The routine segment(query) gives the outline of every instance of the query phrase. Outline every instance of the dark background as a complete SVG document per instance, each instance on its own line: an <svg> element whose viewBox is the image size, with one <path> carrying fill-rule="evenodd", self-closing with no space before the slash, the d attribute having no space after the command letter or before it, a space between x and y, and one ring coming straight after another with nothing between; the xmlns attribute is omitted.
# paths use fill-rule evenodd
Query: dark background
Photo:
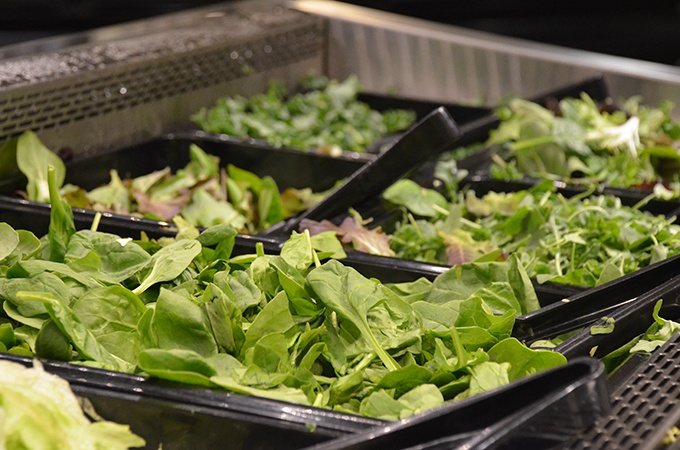
<svg viewBox="0 0 680 450"><path fill-rule="evenodd" d="M349 0L350 3L454 25L547 43L673 65L680 65L680 0L491 0ZM0 45L94 28L153 16L218 2L213 0L0 0Z"/></svg>

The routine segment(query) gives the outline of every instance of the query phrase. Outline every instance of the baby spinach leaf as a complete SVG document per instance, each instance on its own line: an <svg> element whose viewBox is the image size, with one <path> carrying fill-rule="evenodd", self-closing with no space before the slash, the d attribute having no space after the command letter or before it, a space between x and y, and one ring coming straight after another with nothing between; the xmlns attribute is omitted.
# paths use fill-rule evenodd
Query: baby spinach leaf
<svg viewBox="0 0 680 450"><path fill-rule="evenodd" d="M201 232L197 239L203 247L216 247L215 255L214 258L229 259L235 244L237 232L233 226L225 224L219 224L208 228Z"/></svg>
<svg viewBox="0 0 680 450"><path fill-rule="evenodd" d="M380 302L385 301L384 287L373 281L366 279L353 269L345 266L335 260L331 260L322 266L311 271L307 278L315 292L326 306L350 322L358 328L364 338L389 371L398 370L400 366L389 353L387 353L377 340L370 327L367 318L368 312Z"/></svg>
<svg viewBox="0 0 680 450"><path fill-rule="evenodd" d="M486 262L482 263L468 263L461 266L456 266L437 278L432 285L432 291L426 300L435 303L445 303L455 299L463 300L475 295L483 299L496 313L503 314L511 309L517 312L522 311L522 306L515 295L515 289L523 296L527 307L533 307L535 295L530 293L533 289L530 283L525 283L525 277L519 272L521 265L517 264L513 266L499 262ZM522 284L513 286L509 283L511 275L514 280L522 280Z"/></svg>
<svg viewBox="0 0 680 450"><path fill-rule="evenodd" d="M510 379L508 373L511 366L508 362L500 363L487 361L471 367L471 378L469 384L469 388L463 396L468 397L500 387L509 383Z"/></svg>
<svg viewBox="0 0 680 450"><path fill-rule="evenodd" d="M242 348L241 354L242 354L257 343L261 339L270 334L276 333L290 337L292 333L296 333L296 324L290 312L289 307L288 298L284 292L280 292L269 302L256 317L252 324L248 328L245 334L245 341Z"/></svg>
<svg viewBox="0 0 680 450"><path fill-rule="evenodd" d="M63 334L66 335L77 350L84 358L101 364L105 367L120 371L130 371L130 365L113 355L103 346L99 343L97 339L72 310L60 300L48 293L32 292L19 292L16 297L24 301L34 301L43 303L51 318L56 324Z"/></svg>
<svg viewBox="0 0 680 450"><path fill-rule="evenodd" d="M226 352L234 355L238 355L245 340L245 335L242 328L242 317L241 312L231 298L224 293L219 287L214 284L209 284L206 288L203 294L203 301L201 305L204 309L208 318L217 345Z"/></svg>
<svg viewBox="0 0 680 450"><path fill-rule="evenodd" d="M514 324L515 310L508 310L503 316L495 315L494 313L481 298L473 296L459 303L458 317L455 323L456 329L464 346L469 349L484 348L489 348L497 342L510 336Z"/></svg>
<svg viewBox="0 0 680 450"><path fill-rule="evenodd" d="M2 297L5 301L5 305L10 304L16 309L16 312L24 318L29 318L39 316L46 316L48 313L43 303L32 301L24 301L16 295L23 291L39 291L53 294L56 298L60 298L70 303L72 299L72 293L62 280L54 274L49 272L39 272L35 276L24 278L0 278L0 292L2 292ZM17 320L28 325L23 319L15 318Z"/></svg>
<svg viewBox="0 0 680 450"><path fill-rule="evenodd" d="M83 324L95 336L99 343L113 355L133 365L137 363L137 356L140 350L140 338L138 330L138 324L146 309L143 303L130 291L120 286L111 286L91 290L81 297L74 301L71 307L74 313Z"/></svg>
<svg viewBox="0 0 680 450"><path fill-rule="evenodd" d="M62 262L67 249L68 243L72 235L76 232L73 217L73 213L70 206L61 200L58 191L56 170L53 166L49 166L47 170L47 179L49 195L51 206L49 232L48 234L50 247L50 259L53 261Z"/></svg>
<svg viewBox="0 0 680 450"><path fill-rule="evenodd" d="M168 281L178 277L201 251L201 244L196 240L187 240L176 241L162 248L153 255L150 260L151 270L144 280L132 291L137 295L142 293L154 284L160 282Z"/></svg>
<svg viewBox="0 0 680 450"><path fill-rule="evenodd" d="M17 162L18 167L28 180L27 191L29 200L46 203L51 202L51 196L48 184L48 166L54 167L54 184L56 189L60 188L65 178L65 167L63 161L55 154L42 144L35 133L30 131L26 131L18 138L16 154Z"/></svg>
<svg viewBox="0 0 680 450"><path fill-rule="evenodd" d="M548 350L537 350L531 349L522 344L516 338L506 338L487 351L491 360L497 363L505 363L509 364L508 374L510 381L515 380L528 375L532 375L541 371L561 365L566 363L566 359L562 354Z"/></svg>
<svg viewBox="0 0 680 450"><path fill-rule="evenodd" d="M293 231L289 239L283 244L280 255L283 260L287 263L299 270L304 270L314 264L314 250L309 232L307 231L300 233Z"/></svg>
<svg viewBox="0 0 680 450"><path fill-rule="evenodd" d="M362 400L360 410L360 414L366 416L386 420L395 421L400 419L404 407L405 406L381 389L371 394Z"/></svg>
<svg viewBox="0 0 680 450"><path fill-rule="evenodd" d="M128 239L122 239L116 235L88 230L82 230L75 233L71 238L64 259L66 263L78 260L88 255L92 251L98 256L99 264L98 270L106 274L112 281L122 282L146 266L151 258L140 246Z"/></svg>
<svg viewBox="0 0 680 450"><path fill-rule="evenodd" d="M322 260L327 258L342 259L346 257L346 254L341 243L334 232L328 231L330 232L324 232L311 236L312 247L317 251L318 258Z"/></svg>
<svg viewBox="0 0 680 450"><path fill-rule="evenodd" d="M155 308L155 312L152 319L152 326L157 339L158 345L161 349L180 349L191 350L202 356L210 356L217 353L217 346L210 327L210 322L200 307L189 298L164 288L161 288Z"/></svg>
<svg viewBox="0 0 680 450"><path fill-rule="evenodd" d="M440 211L448 209L448 202L444 196L431 189L425 189L412 180L406 179L400 179L383 192L383 198L397 205L405 207L413 213L423 217L436 217L441 214ZM439 211L436 207L440 207Z"/></svg>
<svg viewBox="0 0 680 450"><path fill-rule="evenodd" d="M202 356L190 350L184 349L146 349L139 354L138 361L138 367L147 374L163 379L196 385L209 387L213 387L214 383L209 378L217 374L217 370Z"/></svg>
<svg viewBox="0 0 680 450"><path fill-rule="evenodd" d="M258 371L262 371L268 374L273 374L286 373L290 365L290 356L288 352L288 344L286 336L282 333L270 333L260 338L253 344L246 341L242 355L242 360L245 365L249 367L250 372L256 367Z"/></svg>
<svg viewBox="0 0 680 450"><path fill-rule="evenodd" d="M387 373L379 382L377 385L378 388L387 389L395 389L396 395L399 396L411 390L420 385L428 383L432 378L432 372L426 368L413 364L412 364L397 370Z"/></svg>
<svg viewBox="0 0 680 450"><path fill-rule="evenodd" d="M243 271L236 271L229 274L222 272L217 273L214 279L215 284L225 293L241 312L245 312L250 308L257 306L263 301L264 295L254 280L250 278L247 272Z"/></svg>
<svg viewBox="0 0 680 450"><path fill-rule="evenodd" d="M285 291L289 298L294 298L311 299L310 295L306 290L306 285L307 287L305 276L297 269L289 264L281 257L273 257L270 261L270 265L277 270L281 286Z"/></svg>
<svg viewBox="0 0 680 450"><path fill-rule="evenodd" d="M285 386L279 386L275 388L267 389L261 389L240 383L232 377L223 375L212 376L210 380L215 384L233 392L246 395L252 395L270 399L299 404L308 405L309 401L306 395L302 390Z"/></svg>
<svg viewBox="0 0 680 450"><path fill-rule="evenodd" d="M19 239L19 241L10 254L5 257L4 261L0 260L0 264L10 266L25 258L30 256L35 253L40 249L41 245L40 241L32 232L24 230L15 230Z"/></svg>
<svg viewBox="0 0 680 450"><path fill-rule="evenodd" d="M0 263L4 260L10 255L11 255L19 244L20 240L19 235L11 226L4 222L0 224Z"/></svg>
<svg viewBox="0 0 680 450"><path fill-rule="evenodd" d="M72 348L69 341L52 319L45 321L37 336L35 346L36 356L48 359L54 359L60 361L70 361L72 358Z"/></svg>

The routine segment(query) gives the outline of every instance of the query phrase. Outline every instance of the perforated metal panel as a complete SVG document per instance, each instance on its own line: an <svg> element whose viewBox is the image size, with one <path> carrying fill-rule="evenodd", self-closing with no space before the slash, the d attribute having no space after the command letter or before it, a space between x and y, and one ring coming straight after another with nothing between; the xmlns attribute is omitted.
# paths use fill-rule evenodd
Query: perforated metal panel
<svg viewBox="0 0 680 450"><path fill-rule="evenodd" d="M565 447L571 449L630 449L640 450L661 448L659 444L668 430L680 422L680 334L676 334L674 338L653 354L651 358L625 383L612 394L612 413L599 422L587 433Z"/></svg>
<svg viewBox="0 0 680 450"><path fill-rule="evenodd" d="M138 25L130 25L129 30L133 37L123 38L126 26L111 30L112 40L103 31L87 36L92 42L51 52L0 61L0 141L17 136L26 130L36 131L47 145L56 148L68 146L80 154L133 144L161 134L189 126L191 114L204 106L211 106L219 96L234 94L248 95L262 91L270 78L278 78L287 81L298 81L304 73L313 70L320 72L325 39L323 19L275 5L265 9L260 1L259 6L248 4L203 9L200 13L173 16L157 21L142 35Z"/></svg>

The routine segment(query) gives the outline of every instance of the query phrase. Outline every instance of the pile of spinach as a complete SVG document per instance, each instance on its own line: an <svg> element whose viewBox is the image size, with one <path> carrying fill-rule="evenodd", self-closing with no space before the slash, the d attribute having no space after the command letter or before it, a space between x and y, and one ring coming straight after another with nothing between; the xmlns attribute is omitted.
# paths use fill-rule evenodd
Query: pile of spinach
<svg viewBox="0 0 680 450"><path fill-rule="evenodd" d="M452 400L468 397L565 362L564 356L550 351L530 349L510 336L515 316L539 307L529 278L516 257L504 262L471 263L455 268L431 282L424 279L402 284L386 285L332 259L322 263L327 257L342 256L342 247L332 234L294 233L278 255L266 255L259 246L254 254L232 255L236 231L228 225L213 226L200 233L191 226L182 227L176 238L133 240L93 230L75 231L71 209L58 196L53 169L48 171L48 183L52 204L49 233L40 239L29 232L0 223L0 295L4 317L0 329L0 349L11 353L42 357L215 388L386 419L398 419Z"/></svg>
<svg viewBox="0 0 680 450"><path fill-rule="evenodd" d="M496 111L501 119L499 127L491 133L486 145L502 147L490 169L494 177L504 179L520 179L524 177L547 178L574 184L603 184L615 187L651 189L657 184L673 191L676 197L680 192L680 124L671 117L672 105L669 101L657 107L642 105L640 97L632 97L615 106L611 101L598 103L583 93L580 98L564 98L550 110L527 100L513 99Z"/></svg>
<svg viewBox="0 0 680 450"><path fill-rule="evenodd" d="M191 117L205 132L248 138L261 139L276 147L284 147L318 151L325 154L338 155L343 151L365 152L366 148L388 135L406 129L416 121L415 112L408 110L391 110L380 113L356 98L363 87L354 75L341 82L318 76L309 75L302 81L302 92L288 97L284 83L274 81L270 83L266 93L255 95L250 98L235 96L218 99L214 107L201 110Z"/></svg>
<svg viewBox="0 0 680 450"><path fill-rule="evenodd" d="M531 277L542 283L547 281L587 287L600 285L680 252L680 226L662 216L655 216L636 207L622 205L620 199L612 196L594 195L589 191L569 199L558 193L550 180L545 180L530 189L514 192L490 192L479 198L472 189L456 192L451 202L438 191L424 188L409 180L401 180L383 192L383 197L392 204L403 208L403 216L390 230L366 229L360 217L349 217L339 228L328 222L320 224L302 223L312 231L333 230L361 251L373 250L382 255L449 265L455 265L473 261L503 260L510 255L517 255Z"/></svg>
<svg viewBox="0 0 680 450"><path fill-rule="evenodd" d="M196 227L207 227L218 224L229 224L241 232L253 234L312 206L323 197L324 193L314 193L310 188L302 189L288 188L281 192L272 176L259 177L253 173L230 164L226 168L220 166L219 157L208 154L195 144L190 144L190 161L186 166L173 173L169 167L131 179L122 179L116 170L110 170L110 183L89 191L68 183L59 189L62 196L72 207L126 215L130 214L156 220L170 221L179 216ZM63 161L43 144L33 132L25 132L18 139L16 145L17 165L27 179L26 197L32 201L49 202L49 193L47 187L47 166L52 165L55 170L55 179L59 187L63 184L66 170Z"/></svg>

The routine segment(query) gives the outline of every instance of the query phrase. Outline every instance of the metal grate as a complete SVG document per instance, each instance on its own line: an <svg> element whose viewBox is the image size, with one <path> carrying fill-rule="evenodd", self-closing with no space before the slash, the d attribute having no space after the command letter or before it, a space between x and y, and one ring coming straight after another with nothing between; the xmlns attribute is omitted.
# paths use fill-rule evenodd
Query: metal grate
<svg viewBox="0 0 680 450"><path fill-rule="evenodd" d="M653 354L635 374L612 394L612 413L598 422L595 426L577 440L564 448L572 449L633 449L638 450L659 448L659 444L668 430L678 423L680 419L680 352L680 334L676 334L674 338Z"/></svg>
<svg viewBox="0 0 680 450"><path fill-rule="evenodd" d="M230 94L229 81L250 78L262 85L258 76L302 62L313 61L312 66L319 66L325 37L322 19L281 7L242 10L223 7L181 20L170 20L165 28L143 36L78 46L51 53L0 61L0 141L15 137L27 130L42 132L52 146L69 146L84 154L102 147L127 145L188 124L190 115L203 106L207 106L220 96ZM103 132L99 127L114 126L116 131ZM69 132L69 126L80 129Z"/></svg>

